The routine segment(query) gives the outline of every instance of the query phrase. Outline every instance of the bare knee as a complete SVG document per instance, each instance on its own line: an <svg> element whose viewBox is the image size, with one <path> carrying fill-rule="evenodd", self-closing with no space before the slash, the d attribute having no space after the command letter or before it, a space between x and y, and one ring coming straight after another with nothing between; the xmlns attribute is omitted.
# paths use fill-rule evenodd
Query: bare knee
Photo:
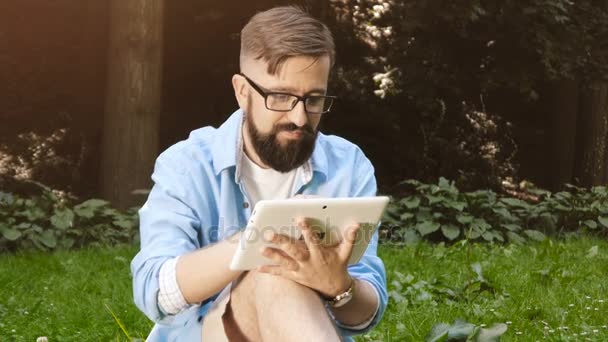
<svg viewBox="0 0 608 342"><path fill-rule="evenodd" d="M318 298L318 294L315 291L308 287L286 278L265 273L255 271L250 274L252 279L254 280L255 286L256 294L263 295L270 293L270 294L277 295L287 293L296 293L314 298Z"/></svg>

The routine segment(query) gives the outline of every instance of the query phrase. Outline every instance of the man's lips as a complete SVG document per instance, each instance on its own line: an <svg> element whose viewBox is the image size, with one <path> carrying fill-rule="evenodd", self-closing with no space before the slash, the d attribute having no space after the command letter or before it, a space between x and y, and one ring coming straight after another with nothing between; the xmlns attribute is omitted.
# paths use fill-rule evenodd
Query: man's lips
<svg viewBox="0 0 608 342"><path fill-rule="evenodd" d="M290 131L286 130L281 132L282 133L289 138L300 138L306 133L301 130L292 130Z"/></svg>

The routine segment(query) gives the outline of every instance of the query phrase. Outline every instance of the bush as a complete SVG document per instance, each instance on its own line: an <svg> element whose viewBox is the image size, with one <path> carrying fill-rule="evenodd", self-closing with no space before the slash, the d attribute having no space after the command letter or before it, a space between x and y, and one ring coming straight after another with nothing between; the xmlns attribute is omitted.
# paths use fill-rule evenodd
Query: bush
<svg viewBox="0 0 608 342"><path fill-rule="evenodd" d="M138 223L137 208L132 208L123 212L111 207L109 202L98 199L91 199L75 205L73 203L74 199L69 197L63 193L53 190L43 185L38 184L42 189L40 194L25 198L11 193L0 192L0 252L34 248L45 250L77 248L88 245L114 245L122 243L131 243L138 240Z"/></svg>
<svg viewBox="0 0 608 342"><path fill-rule="evenodd" d="M411 243L424 238L432 241L466 239L493 242L523 242L527 239L543 240L546 234L557 234L567 232L594 232L604 236L608 231L608 189L604 187L595 187L589 190L568 185L566 191L554 193L534 188L528 190L528 200L500 195L490 190L481 190L470 192L460 192L453 183L443 178L436 184L425 184L415 180L404 181L401 185L405 187L406 195L399 199L393 199L384 218L385 225L381 228L381 235L384 240Z"/></svg>

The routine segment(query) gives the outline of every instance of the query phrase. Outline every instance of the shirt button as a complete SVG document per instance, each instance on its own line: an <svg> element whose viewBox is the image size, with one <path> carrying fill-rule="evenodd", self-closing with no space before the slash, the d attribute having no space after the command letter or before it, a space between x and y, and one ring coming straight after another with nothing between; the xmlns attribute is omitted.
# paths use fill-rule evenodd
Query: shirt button
<svg viewBox="0 0 608 342"><path fill-rule="evenodd" d="M247 209L248 207L249 209L249 203L248 202L244 202L243 204L243 208Z"/></svg>

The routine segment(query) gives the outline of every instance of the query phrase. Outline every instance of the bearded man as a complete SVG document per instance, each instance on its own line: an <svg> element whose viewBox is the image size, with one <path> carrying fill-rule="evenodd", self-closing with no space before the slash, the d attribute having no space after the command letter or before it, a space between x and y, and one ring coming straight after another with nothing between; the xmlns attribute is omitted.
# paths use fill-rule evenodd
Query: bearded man
<svg viewBox="0 0 608 342"><path fill-rule="evenodd" d="M323 246L305 219L297 222L305 239L296 240L277 233L266 237L276 248L268 247L260 253L276 263L248 271L233 271L229 266L253 207L262 199L285 199L297 196L348 197L375 196L377 190L373 166L357 146L337 136L325 135L318 131L319 122L330 110L335 98L327 95L328 79L336 56L333 39L328 27L297 7L278 7L254 15L241 31L240 72L231 78L239 108L218 128L206 127L193 131L188 139L171 146L158 157L152 176L154 185L145 204L140 211L141 249L131 263L135 304L156 324L148 337L149 341L352 341L352 335L367 332L379 323L387 305L387 296L384 264L377 255L378 233L374 234L362 259L356 265L347 265L359 226L344 227L345 234L337 245Z"/></svg>

